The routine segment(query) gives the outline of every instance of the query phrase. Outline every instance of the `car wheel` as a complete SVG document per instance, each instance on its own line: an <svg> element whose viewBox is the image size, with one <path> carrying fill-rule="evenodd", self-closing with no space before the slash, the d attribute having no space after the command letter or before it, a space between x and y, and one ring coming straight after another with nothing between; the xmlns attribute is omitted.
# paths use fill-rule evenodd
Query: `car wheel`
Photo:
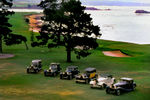
<svg viewBox="0 0 150 100"><path fill-rule="evenodd" d="M27 69L27 73L29 73L29 69Z"/></svg>
<svg viewBox="0 0 150 100"><path fill-rule="evenodd" d="M93 85L89 86L92 88L93 88Z"/></svg>
<svg viewBox="0 0 150 100"><path fill-rule="evenodd" d="M54 73L54 76L56 76L56 73Z"/></svg>
<svg viewBox="0 0 150 100"><path fill-rule="evenodd" d="M38 70L36 69L33 71L36 73L38 73Z"/></svg>
<svg viewBox="0 0 150 100"><path fill-rule="evenodd" d="M106 84L103 84L102 87L102 89L105 89L106 88Z"/></svg>
<svg viewBox="0 0 150 100"><path fill-rule="evenodd" d="M44 72L44 76L47 76L47 72Z"/></svg>
<svg viewBox="0 0 150 100"><path fill-rule="evenodd" d="M73 78L71 74L69 77L69 81L70 80Z"/></svg>
<svg viewBox="0 0 150 100"><path fill-rule="evenodd" d="M107 95L108 94L110 94L110 89L108 87L106 90Z"/></svg>
<svg viewBox="0 0 150 100"><path fill-rule="evenodd" d="M60 75L60 79L62 79L62 75Z"/></svg>
<svg viewBox="0 0 150 100"><path fill-rule="evenodd" d="M87 85L89 83L88 79L86 79L85 82Z"/></svg>
<svg viewBox="0 0 150 100"><path fill-rule="evenodd" d="M78 83L78 81L75 82Z"/></svg>
<svg viewBox="0 0 150 100"><path fill-rule="evenodd" d="M116 90L116 94L118 97L121 93L121 92L118 88L118 90Z"/></svg>
<svg viewBox="0 0 150 100"><path fill-rule="evenodd" d="M132 90L134 91L136 86L134 85L133 84L133 89Z"/></svg>

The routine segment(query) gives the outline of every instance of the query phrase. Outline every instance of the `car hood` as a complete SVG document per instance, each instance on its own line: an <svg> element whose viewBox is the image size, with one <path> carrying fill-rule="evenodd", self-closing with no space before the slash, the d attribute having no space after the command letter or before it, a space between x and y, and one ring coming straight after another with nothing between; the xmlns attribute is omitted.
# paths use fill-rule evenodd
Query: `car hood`
<svg viewBox="0 0 150 100"><path fill-rule="evenodd" d="M101 82L107 79L102 77L97 79L99 81L97 82Z"/></svg>
<svg viewBox="0 0 150 100"><path fill-rule="evenodd" d="M85 74L79 74L81 75L76 75L76 78L81 78L82 77L83 78L88 76Z"/></svg>
<svg viewBox="0 0 150 100"><path fill-rule="evenodd" d="M51 72L56 72L56 70L51 70Z"/></svg>

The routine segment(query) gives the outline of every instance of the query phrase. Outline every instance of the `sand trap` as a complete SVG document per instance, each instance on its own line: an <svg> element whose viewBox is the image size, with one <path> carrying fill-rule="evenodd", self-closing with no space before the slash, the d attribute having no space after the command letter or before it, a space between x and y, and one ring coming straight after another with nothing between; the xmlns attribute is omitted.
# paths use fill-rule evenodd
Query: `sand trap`
<svg viewBox="0 0 150 100"><path fill-rule="evenodd" d="M119 50L115 50L117 51L103 51L103 54L107 56L118 57L131 57L128 55L123 53Z"/></svg>
<svg viewBox="0 0 150 100"><path fill-rule="evenodd" d="M0 59L11 58L15 56L16 55L10 54L0 54Z"/></svg>
<svg viewBox="0 0 150 100"><path fill-rule="evenodd" d="M41 17L44 15L42 14L34 14L30 15L27 15L24 17L29 19L29 26L30 26L29 30L34 32L38 32L42 29L41 28L43 21L42 22Z"/></svg>

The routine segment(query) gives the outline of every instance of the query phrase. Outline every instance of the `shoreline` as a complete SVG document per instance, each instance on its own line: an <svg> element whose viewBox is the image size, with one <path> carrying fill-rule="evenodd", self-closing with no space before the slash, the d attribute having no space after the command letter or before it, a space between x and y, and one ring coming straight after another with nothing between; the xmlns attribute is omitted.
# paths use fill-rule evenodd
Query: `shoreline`
<svg viewBox="0 0 150 100"><path fill-rule="evenodd" d="M43 10L39 9L9 9L19 13L20 12L34 12L38 14L43 12ZM134 42L130 41L118 40L109 39L99 38L97 39L109 40L110 41L123 42L135 44L144 45L149 45L150 43L142 43L141 41L141 43L137 41L137 42L132 41Z"/></svg>

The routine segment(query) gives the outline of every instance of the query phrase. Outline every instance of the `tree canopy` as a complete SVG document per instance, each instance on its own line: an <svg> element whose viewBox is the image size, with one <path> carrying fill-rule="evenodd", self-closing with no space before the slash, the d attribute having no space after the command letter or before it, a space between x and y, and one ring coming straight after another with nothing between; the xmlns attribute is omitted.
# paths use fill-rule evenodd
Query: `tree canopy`
<svg viewBox="0 0 150 100"><path fill-rule="evenodd" d="M66 48L67 56L67 62L71 62L71 51L74 51L77 56L76 56L79 60L81 57L85 57L92 53L89 52L91 51L89 50L94 49L97 47L98 47L98 43L96 41L97 37L101 36L100 32L100 28L97 26L93 25L92 18L89 16L91 15L84 12L85 8L84 6L81 6L81 2L78 0L79 1L73 0L65 0L62 2L57 1L59 0L44 0L38 5L44 9L43 14L44 12L44 17L41 19L44 20L44 23L40 32L40 34L41 35L37 36L37 41L32 43L32 46L36 46L45 45L50 48L52 47L63 46Z"/></svg>
<svg viewBox="0 0 150 100"><path fill-rule="evenodd" d="M13 34L11 29L9 28L13 26L8 22L9 18L9 16L14 14L14 12L8 10L8 8L11 8L13 4L12 1L13 0L0 0L0 53L2 53L2 48L3 40L6 45L20 44L22 41L26 43L26 41L27 41L25 37L20 35L14 34Z"/></svg>

